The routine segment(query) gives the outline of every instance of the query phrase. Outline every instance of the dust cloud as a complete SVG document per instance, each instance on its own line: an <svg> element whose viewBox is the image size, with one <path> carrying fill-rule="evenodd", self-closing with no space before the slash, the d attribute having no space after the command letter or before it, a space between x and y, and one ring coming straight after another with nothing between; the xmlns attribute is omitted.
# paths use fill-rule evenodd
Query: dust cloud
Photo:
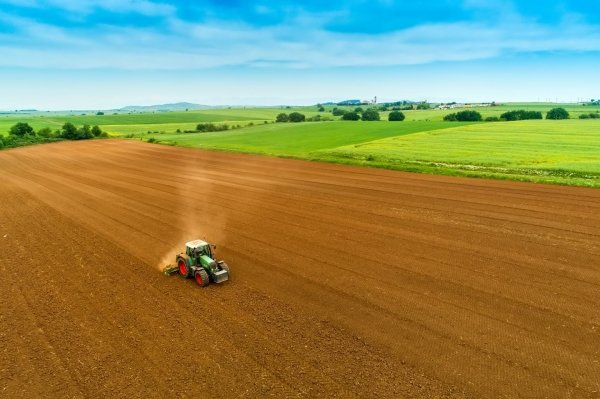
<svg viewBox="0 0 600 399"><path fill-rule="evenodd" d="M165 266L174 264L176 255L184 251L186 242L196 239L200 239L219 246L224 245L227 240L227 233L228 217L224 209L216 204L214 199L215 187L218 183L214 178L210 176L205 166L206 162L210 162L210 158L202 157L196 155L187 162L180 175L185 176L191 176L186 184L180 184L176 185L177 201L173 205L173 209L178 220L177 226L179 226L172 238L174 242L173 246L164 253L157 265L158 270L162 270Z"/></svg>

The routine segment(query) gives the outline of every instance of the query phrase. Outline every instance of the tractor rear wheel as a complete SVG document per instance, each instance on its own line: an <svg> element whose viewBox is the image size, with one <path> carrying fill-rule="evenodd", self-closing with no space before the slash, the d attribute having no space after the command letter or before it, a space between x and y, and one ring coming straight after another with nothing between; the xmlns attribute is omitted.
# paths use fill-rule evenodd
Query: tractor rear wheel
<svg viewBox="0 0 600 399"><path fill-rule="evenodd" d="M195 280L197 284L203 287L208 285L209 283L209 276L207 272L203 269L201 269L196 272L195 276Z"/></svg>
<svg viewBox="0 0 600 399"><path fill-rule="evenodd" d="M178 263L178 267L179 273L182 277L187 278L189 275L189 268L185 261L185 259L181 258L179 258Z"/></svg>

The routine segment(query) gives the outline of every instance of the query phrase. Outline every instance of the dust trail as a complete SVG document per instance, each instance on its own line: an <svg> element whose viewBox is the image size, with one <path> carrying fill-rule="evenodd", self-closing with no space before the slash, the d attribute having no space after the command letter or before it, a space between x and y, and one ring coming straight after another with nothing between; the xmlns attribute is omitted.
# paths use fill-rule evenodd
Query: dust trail
<svg viewBox="0 0 600 399"><path fill-rule="evenodd" d="M191 178L186 184L177 184L177 203L172 205L178 210L178 232L174 235L175 243L160 259L157 268L161 271L166 265L174 264L176 255L184 251L185 242L197 239L201 239L215 245L220 246L225 244L227 240L226 230L228 222L227 214L213 205L207 203L215 191L215 182L206 180L206 164L210 162L210 158L196 153L182 169L182 175L193 175L198 177Z"/></svg>

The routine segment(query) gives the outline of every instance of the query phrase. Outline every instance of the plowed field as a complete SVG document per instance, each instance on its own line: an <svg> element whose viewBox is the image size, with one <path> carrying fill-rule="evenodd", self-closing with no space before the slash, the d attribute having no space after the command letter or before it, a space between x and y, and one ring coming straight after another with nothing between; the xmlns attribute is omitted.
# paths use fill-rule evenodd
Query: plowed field
<svg viewBox="0 0 600 399"><path fill-rule="evenodd" d="M52 144L0 151L0 397L144 397L277 397L488 398L511 397L600 398L600 190L411 174L382 170L186 149L127 141L104 140ZM217 244L217 255L230 263L232 280L200 289L192 280L163 276L159 269L193 238L204 238Z"/></svg>

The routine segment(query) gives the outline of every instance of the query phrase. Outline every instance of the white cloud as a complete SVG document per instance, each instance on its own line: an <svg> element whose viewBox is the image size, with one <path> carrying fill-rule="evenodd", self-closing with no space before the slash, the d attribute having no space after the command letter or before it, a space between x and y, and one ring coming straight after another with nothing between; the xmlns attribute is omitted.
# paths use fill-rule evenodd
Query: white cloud
<svg viewBox="0 0 600 399"><path fill-rule="evenodd" d="M175 7L167 4L153 2L146 0L45 0L1 0L0 3L4 3L22 7L39 8L45 8L49 7L58 8L73 13L83 15L87 15L97 9L105 10L116 13L136 13L148 16L169 16L175 14Z"/></svg>
<svg viewBox="0 0 600 399"><path fill-rule="evenodd" d="M585 25L580 19L573 17L565 19L561 26L548 26L525 20L514 15L492 25L469 22L422 25L383 34L354 34L329 32L320 27L334 15L311 16L304 14L279 26L256 28L246 24L213 20L200 24L185 22L172 15L174 11L169 7L142 0L119 1L115 0L89 1L82 7L79 2L70 0L50 0L67 9L72 8L84 13L90 7L136 11L142 13L166 15L163 30L102 26L89 30L60 28L23 18L0 13L0 20L20 30L11 41L0 39L0 66L79 69L92 68L139 69L200 69L232 65L271 66L290 68L410 65L442 61L464 61L490 58L508 53L555 51L600 51L600 30L597 26ZM477 0L468 0L468 6L474 6Z"/></svg>

